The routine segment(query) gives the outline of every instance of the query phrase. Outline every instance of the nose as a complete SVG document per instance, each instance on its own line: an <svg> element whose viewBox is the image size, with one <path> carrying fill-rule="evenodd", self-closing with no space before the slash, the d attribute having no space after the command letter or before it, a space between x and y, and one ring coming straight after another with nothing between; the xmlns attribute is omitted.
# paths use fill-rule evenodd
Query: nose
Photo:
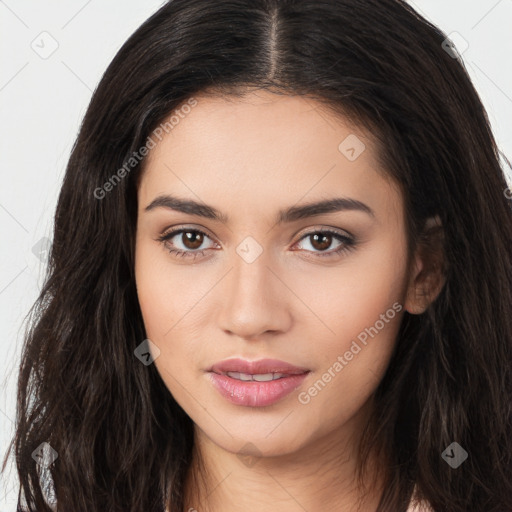
<svg viewBox="0 0 512 512"><path fill-rule="evenodd" d="M233 258L233 267L218 291L224 299L222 303L218 317L218 325L225 331L244 339L256 339L268 332L284 332L289 329L292 320L292 316L289 302L294 295L287 287L283 272L272 268L267 253L264 251L257 259L251 262L245 260L236 253Z"/></svg>

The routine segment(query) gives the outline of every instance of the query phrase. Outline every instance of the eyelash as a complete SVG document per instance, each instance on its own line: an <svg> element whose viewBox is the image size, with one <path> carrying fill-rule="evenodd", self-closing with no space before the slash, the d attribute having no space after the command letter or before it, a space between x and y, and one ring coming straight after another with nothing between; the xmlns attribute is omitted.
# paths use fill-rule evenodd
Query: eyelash
<svg viewBox="0 0 512 512"><path fill-rule="evenodd" d="M324 229L322 230L310 231L302 236L298 242L306 238L315 234L328 234L332 235L341 242L343 242L338 249L330 252L321 252L313 253L322 258L331 258L340 255L353 249L356 244L355 240L351 237L343 235L336 231L329 229ZM194 260L199 256L204 256L205 249L193 251L194 250L185 251L169 248L168 241L177 235L185 232L198 233L209 238L211 238L204 232L198 229L186 228L180 228L163 234L156 239L163 244L167 251L177 257L193 258Z"/></svg>

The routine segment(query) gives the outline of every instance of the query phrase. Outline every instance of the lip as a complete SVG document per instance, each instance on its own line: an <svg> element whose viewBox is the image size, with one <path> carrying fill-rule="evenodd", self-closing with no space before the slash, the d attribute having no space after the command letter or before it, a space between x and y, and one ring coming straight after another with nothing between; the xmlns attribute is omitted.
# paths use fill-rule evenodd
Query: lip
<svg viewBox="0 0 512 512"><path fill-rule="evenodd" d="M240 359L228 359L215 364L209 369L207 375L216 390L225 398L233 404L252 407L262 407L274 404L301 386L310 371L309 369L298 367L280 360L270 359L264 359L256 361L247 361ZM251 374L280 373L287 375L271 381L244 381L233 378L225 374L227 372L237 372Z"/></svg>
<svg viewBox="0 0 512 512"><path fill-rule="evenodd" d="M289 363L275 359L262 359L254 361L249 361L238 358L235 358L224 360L214 364L208 371L218 374L229 372L237 372L251 374L281 373L293 375L303 374L310 371L309 369L295 366Z"/></svg>

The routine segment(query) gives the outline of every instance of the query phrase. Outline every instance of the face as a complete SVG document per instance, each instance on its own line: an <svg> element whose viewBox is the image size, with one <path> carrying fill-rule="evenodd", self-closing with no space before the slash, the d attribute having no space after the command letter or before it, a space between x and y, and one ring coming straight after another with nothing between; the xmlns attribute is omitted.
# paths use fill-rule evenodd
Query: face
<svg viewBox="0 0 512 512"><path fill-rule="evenodd" d="M197 429L217 445L234 453L249 442L265 455L278 455L297 451L328 435L356 428L356 419L362 416L388 365L404 310L408 283L407 246L401 192L379 173L376 150L368 135L342 118L320 109L312 100L261 92L234 99L196 96L197 104L150 150L138 192L139 205L136 244L136 280L138 296L148 337L160 351L153 363L173 397L193 420ZM295 377L287 374L271 382L242 382L248 376L221 376L209 371L215 363L236 358L251 362L268 358L282 361L307 372ZM302 207L339 198L336 209ZM275 373L279 368L270 366L252 373ZM189 202L182 209L173 198Z"/></svg>

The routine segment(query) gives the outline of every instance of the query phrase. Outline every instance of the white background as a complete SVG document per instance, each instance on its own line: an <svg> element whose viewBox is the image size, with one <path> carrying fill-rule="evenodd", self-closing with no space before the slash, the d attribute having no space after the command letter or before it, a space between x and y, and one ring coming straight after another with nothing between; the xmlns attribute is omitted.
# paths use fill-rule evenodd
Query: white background
<svg viewBox="0 0 512 512"><path fill-rule="evenodd" d="M0 204L1 245L0 258L0 319L2 330L0 341L0 454L2 458L13 432L15 413L15 395L18 361L23 332L23 319L36 298L41 284L41 262L31 250L44 237L51 239L52 220L67 160L92 93L109 63L124 42L140 24L164 3L160 0L130 1L67 0L44 2L33 0L0 0L0 108L1 132L0 171L1 175ZM463 60L486 107L500 149L512 160L512 10L512 0L416 0L409 2L447 34L458 32L469 45L463 52ZM14 511L18 484L11 458L10 471L0 479L0 512ZM56 52L42 59L34 48L41 52L52 50L52 45L58 45Z"/></svg>

